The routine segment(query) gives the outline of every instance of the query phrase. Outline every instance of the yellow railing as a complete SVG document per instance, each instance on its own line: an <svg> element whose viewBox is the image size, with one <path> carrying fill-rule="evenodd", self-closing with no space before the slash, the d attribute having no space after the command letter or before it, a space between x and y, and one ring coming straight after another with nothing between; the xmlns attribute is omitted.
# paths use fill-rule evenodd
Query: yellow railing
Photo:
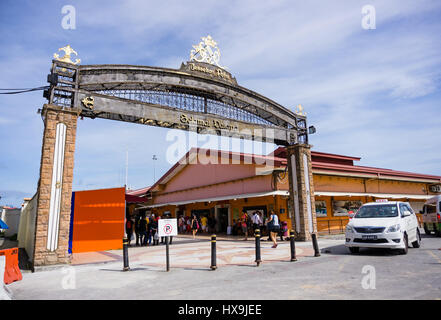
<svg viewBox="0 0 441 320"><path fill-rule="evenodd" d="M343 218L341 219L317 219L317 226L318 234L324 235L325 234L338 234L343 233L345 232L345 228L348 222L349 222L349 218Z"/></svg>

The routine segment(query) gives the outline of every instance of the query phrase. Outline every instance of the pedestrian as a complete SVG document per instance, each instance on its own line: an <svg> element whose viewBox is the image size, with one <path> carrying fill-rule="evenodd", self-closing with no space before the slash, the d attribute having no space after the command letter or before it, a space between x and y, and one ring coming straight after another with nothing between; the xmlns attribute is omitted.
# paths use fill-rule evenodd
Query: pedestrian
<svg viewBox="0 0 441 320"><path fill-rule="evenodd" d="M141 242L141 246L146 246L147 244L147 221L145 215L146 214L142 214L140 222L140 228Z"/></svg>
<svg viewBox="0 0 441 320"><path fill-rule="evenodd" d="M243 240L246 241L248 237L248 230L249 218L247 213L244 209L242 212L241 222L242 232L244 233L245 237Z"/></svg>
<svg viewBox="0 0 441 320"><path fill-rule="evenodd" d="M262 221L258 211L256 209L256 212L255 210L251 219L253 224L253 230L255 233L256 229L260 229L259 230L261 229Z"/></svg>
<svg viewBox="0 0 441 320"><path fill-rule="evenodd" d="M207 215L203 215L201 219L202 232L204 233L208 232L208 218L205 216Z"/></svg>
<svg viewBox="0 0 441 320"><path fill-rule="evenodd" d="M129 213L126 216L126 233L128 241L128 245L130 246L132 235L133 237L133 222Z"/></svg>
<svg viewBox="0 0 441 320"><path fill-rule="evenodd" d="M285 241L284 240L283 236L284 237L288 238L288 225L286 221L281 221L280 224L280 230L279 234L281 241Z"/></svg>
<svg viewBox="0 0 441 320"><path fill-rule="evenodd" d="M213 215L214 214L210 214L210 216L208 218L208 224L209 232L214 233L216 232L216 220Z"/></svg>
<svg viewBox="0 0 441 320"><path fill-rule="evenodd" d="M238 231L236 219L233 219L232 224L232 234L233 236L238 235Z"/></svg>
<svg viewBox="0 0 441 320"><path fill-rule="evenodd" d="M136 242L136 246L139 246L141 241L140 226L140 219L141 221L139 214L137 214L135 220L135 228Z"/></svg>
<svg viewBox="0 0 441 320"><path fill-rule="evenodd" d="M154 220L154 215L150 214L149 218L149 222L147 228L147 243L149 247L151 245L152 235L152 228Z"/></svg>
<svg viewBox="0 0 441 320"><path fill-rule="evenodd" d="M191 226L193 237L193 239L197 239L196 238L195 236L199 228L199 225L196 215L193 215L192 221L191 222Z"/></svg>
<svg viewBox="0 0 441 320"><path fill-rule="evenodd" d="M181 215L179 218L178 223L179 233L182 233L180 234L184 233L185 220L183 216Z"/></svg>
<svg viewBox="0 0 441 320"><path fill-rule="evenodd" d="M155 245L159 244L159 239L157 230L158 226L157 219L156 221L155 216L156 215L152 214L151 229L151 235L153 239L153 245Z"/></svg>
<svg viewBox="0 0 441 320"><path fill-rule="evenodd" d="M273 244L272 248L277 248L277 236L279 232L280 229L279 220L278 216L275 214L273 210L270 211L270 216L267 225L268 229L270 233L270 237L273 242Z"/></svg>
<svg viewBox="0 0 441 320"><path fill-rule="evenodd" d="M191 233L191 221L190 217L186 217L186 231L187 233Z"/></svg>
<svg viewBox="0 0 441 320"><path fill-rule="evenodd" d="M156 227L153 237L154 245L159 245L159 234L157 229Z"/></svg>

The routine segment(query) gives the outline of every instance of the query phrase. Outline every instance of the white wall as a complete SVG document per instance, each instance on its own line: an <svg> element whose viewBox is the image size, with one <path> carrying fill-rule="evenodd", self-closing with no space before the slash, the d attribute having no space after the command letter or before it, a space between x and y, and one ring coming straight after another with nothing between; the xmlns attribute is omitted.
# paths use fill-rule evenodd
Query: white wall
<svg viewBox="0 0 441 320"><path fill-rule="evenodd" d="M18 230L18 237L17 235L18 243L18 247L25 249L30 261L34 260L33 259L34 246L35 236L35 228L37 208L37 203L38 193L36 193L29 202L25 203L24 207L22 208L21 215L20 224Z"/></svg>

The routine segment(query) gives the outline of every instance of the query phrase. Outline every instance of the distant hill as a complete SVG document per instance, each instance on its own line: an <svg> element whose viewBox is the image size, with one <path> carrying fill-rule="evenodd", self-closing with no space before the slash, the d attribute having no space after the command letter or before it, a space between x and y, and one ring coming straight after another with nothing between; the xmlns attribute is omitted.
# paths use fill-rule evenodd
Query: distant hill
<svg viewBox="0 0 441 320"><path fill-rule="evenodd" d="M0 190L0 206L7 206L16 207L20 208L23 202L23 199L28 197L32 197L33 193L26 192L13 190Z"/></svg>

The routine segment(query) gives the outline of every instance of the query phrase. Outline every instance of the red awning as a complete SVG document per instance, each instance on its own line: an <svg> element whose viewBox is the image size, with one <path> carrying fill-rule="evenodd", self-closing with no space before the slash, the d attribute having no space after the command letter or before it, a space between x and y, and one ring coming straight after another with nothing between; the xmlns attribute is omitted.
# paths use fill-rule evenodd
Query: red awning
<svg viewBox="0 0 441 320"><path fill-rule="evenodd" d="M140 197L132 195L126 194L125 197L125 201L128 203L144 203L148 202L148 199L144 197Z"/></svg>

